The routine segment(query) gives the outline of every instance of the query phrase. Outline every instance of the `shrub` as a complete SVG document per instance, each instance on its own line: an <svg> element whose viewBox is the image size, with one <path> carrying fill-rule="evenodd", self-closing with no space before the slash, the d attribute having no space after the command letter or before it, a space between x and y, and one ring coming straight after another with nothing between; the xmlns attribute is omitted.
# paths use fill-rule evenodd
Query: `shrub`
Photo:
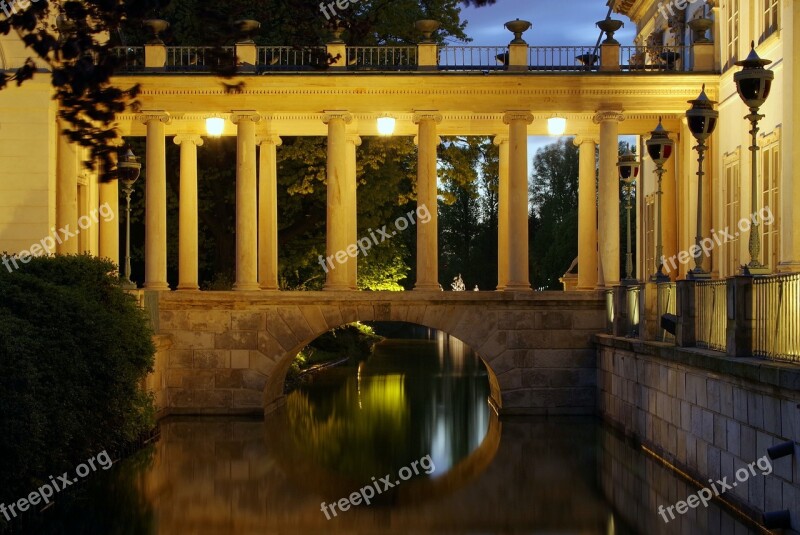
<svg viewBox="0 0 800 535"><path fill-rule="evenodd" d="M112 262L85 255L34 258L14 272L0 269L0 426L3 459L0 478L5 483L0 491L0 501L8 503L26 495L52 474L61 474L99 452L119 450L152 427L154 420L153 400L142 388L144 378L153 366L155 349L146 316L132 297L122 290Z"/></svg>

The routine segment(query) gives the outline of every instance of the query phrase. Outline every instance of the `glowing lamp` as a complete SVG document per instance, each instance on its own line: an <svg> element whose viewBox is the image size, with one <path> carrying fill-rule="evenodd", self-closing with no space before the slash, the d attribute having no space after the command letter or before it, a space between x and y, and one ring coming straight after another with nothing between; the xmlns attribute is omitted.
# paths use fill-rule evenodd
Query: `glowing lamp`
<svg viewBox="0 0 800 535"><path fill-rule="evenodd" d="M391 136L394 132L396 124L396 120L392 117L379 117L377 120L377 127L379 135L384 136Z"/></svg>
<svg viewBox="0 0 800 535"><path fill-rule="evenodd" d="M548 119L548 133L552 136L560 136L564 134L566 130L566 118L558 117L552 117Z"/></svg>
<svg viewBox="0 0 800 535"><path fill-rule="evenodd" d="M210 117L206 119L206 126L207 134L212 137L217 137L221 136L224 130L225 124L225 120L220 117Z"/></svg>

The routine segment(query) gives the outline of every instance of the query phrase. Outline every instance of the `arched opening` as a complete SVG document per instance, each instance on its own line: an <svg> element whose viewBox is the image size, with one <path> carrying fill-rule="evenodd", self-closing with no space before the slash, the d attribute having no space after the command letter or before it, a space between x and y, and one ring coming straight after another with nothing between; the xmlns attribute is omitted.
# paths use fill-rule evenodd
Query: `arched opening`
<svg viewBox="0 0 800 535"><path fill-rule="evenodd" d="M461 466L466 459L485 459L490 422L497 415L489 401L491 395L490 376L494 375L476 352L461 340L442 331L406 322L370 322L365 324L350 324L318 337L288 359L284 407L276 417L299 455L323 473L360 481L369 480L370 476L396 471L397 467L426 458L434 469L414 475L434 481L458 466L461 473L475 473ZM366 351L362 340L368 340Z"/></svg>

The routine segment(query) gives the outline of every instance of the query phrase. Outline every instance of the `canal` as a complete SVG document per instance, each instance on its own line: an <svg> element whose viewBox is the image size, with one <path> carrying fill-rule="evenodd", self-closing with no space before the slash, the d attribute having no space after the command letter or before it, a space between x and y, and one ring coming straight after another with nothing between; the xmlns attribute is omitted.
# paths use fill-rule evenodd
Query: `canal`
<svg viewBox="0 0 800 535"><path fill-rule="evenodd" d="M714 501L666 523L657 511L660 504L666 507L698 491L638 447L592 417L526 418L498 419L487 402L489 388L486 370L474 352L457 339L426 329L391 329L367 359L322 371L287 396L285 407L263 419L219 417L172 417L161 421L161 440L94 478L75 497L61 501L40 516L47 524L36 528L40 533L167 534L331 533L583 533L588 534L757 533Z"/></svg>

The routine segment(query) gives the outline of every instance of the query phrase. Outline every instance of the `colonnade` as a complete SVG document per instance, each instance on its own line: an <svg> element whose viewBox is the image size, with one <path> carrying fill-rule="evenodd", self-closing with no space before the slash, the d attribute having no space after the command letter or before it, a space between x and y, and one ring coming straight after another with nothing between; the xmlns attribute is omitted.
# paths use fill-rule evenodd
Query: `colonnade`
<svg viewBox="0 0 800 535"><path fill-rule="evenodd" d="M235 291L278 290L277 148L282 140L273 130L270 121L254 110L233 110L229 119L236 127L237 146L236 169ZM619 207L617 163L619 124L624 118L620 111L600 111L593 118L599 127L597 135L582 135L573 140L580 150L578 265L578 289L585 291L619 284ZM352 254L357 242L357 150L362 138L348 128L354 117L346 110L326 110L320 118L327 127L326 290L356 290L357 256ZM498 291L530 291L528 236L528 127L534 120L529 110L509 110L502 116L507 129L493 138L499 150ZM167 250L166 127L171 118L167 111L143 111L138 117L146 129L145 254L145 289L167 291ZM423 291L440 290L438 267L438 130L443 115L437 110L414 110L413 121L417 128L417 203L431 214L429 222L417 224L417 278L413 289ZM178 133L172 140L180 147L178 290L198 290L198 231L197 149L203 145L203 138L194 132ZM118 262L119 235L109 227L108 233L101 228L100 251ZM74 203L60 187L57 195L59 222L73 217ZM67 143L59 144L59 168L72 165L74 158ZM113 202L116 214L116 182L100 187L100 200ZM600 143L599 176L595 190L595 150Z"/></svg>

